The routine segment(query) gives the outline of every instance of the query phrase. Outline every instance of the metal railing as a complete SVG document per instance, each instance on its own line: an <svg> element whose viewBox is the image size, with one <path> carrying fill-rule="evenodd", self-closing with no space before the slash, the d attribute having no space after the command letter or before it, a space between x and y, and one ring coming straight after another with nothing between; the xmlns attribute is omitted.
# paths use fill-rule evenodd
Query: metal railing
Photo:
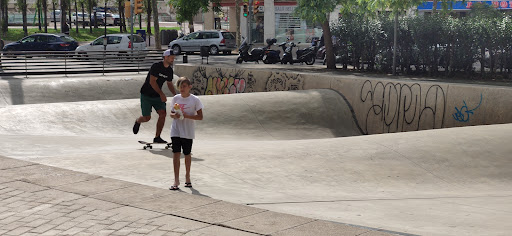
<svg viewBox="0 0 512 236"><path fill-rule="evenodd" d="M99 73L130 72L135 72L148 71L153 63L157 62L162 60L162 50L136 50L132 51L129 50L125 51L90 51L86 52L64 51L60 52L52 51L3 51L0 60L0 76L4 76L24 75L27 77L31 75L63 74Z"/></svg>

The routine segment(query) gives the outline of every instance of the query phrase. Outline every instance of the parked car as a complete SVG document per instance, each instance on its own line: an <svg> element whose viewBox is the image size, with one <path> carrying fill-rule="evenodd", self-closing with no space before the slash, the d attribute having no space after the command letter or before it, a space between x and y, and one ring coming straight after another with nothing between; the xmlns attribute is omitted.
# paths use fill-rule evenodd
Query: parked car
<svg viewBox="0 0 512 236"><path fill-rule="evenodd" d="M60 21L61 11L59 10L52 11L54 10L50 11L50 14L48 15L50 19L50 22L54 22L54 17L55 19L55 21L59 22ZM55 14L55 18L54 16Z"/></svg>
<svg viewBox="0 0 512 236"><path fill-rule="evenodd" d="M79 45L77 41L70 36L57 34L38 33L25 37L20 40L16 42L10 43L5 45L2 51L4 51L4 55L14 55L20 53L13 53L16 51L72 51L76 49Z"/></svg>
<svg viewBox="0 0 512 236"><path fill-rule="evenodd" d="M130 42L131 34L106 34L107 41L106 50L109 55L115 55L119 57L127 57L132 51L132 46L136 57L140 58L144 58L146 53L144 50L146 49L146 44L143 38L138 35L133 34L133 42L134 43ZM104 44L104 40L105 36L100 36L92 42L88 44L77 47L75 51L77 56L83 57L103 55L105 49Z"/></svg>
<svg viewBox="0 0 512 236"><path fill-rule="evenodd" d="M114 21L114 26L120 26L121 24L121 19L119 14L112 14Z"/></svg>
<svg viewBox="0 0 512 236"><path fill-rule="evenodd" d="M90 20L89 14L87 13L77 12L79 13L73 12L72 15L72 19L74 24L76 25L78 21L78 24L84 24L88 25L88 24Z"/></svg>
<svg viewBox="0 0 512 236"><path fill-rule="evenodd" d="M97 12L96 13L97 25L114 25L114 18L112 14L111 13ZM95 18L94 14L91 14L90 19L90 24L94 25L95 19Z"/></svg>
<svg viewBox="0 0 512 236"><path fill-rule="evenodd" d="M231 32L223 31L215 31L200 31L191 33L183 37L170 42L168 48L172 49L175 55L180 54L183 52L200 52L202 46L207 46L210 54L215 55L222 51L225 54L231 54L231 51L236 48L236 43L235 36Z"/></svg>

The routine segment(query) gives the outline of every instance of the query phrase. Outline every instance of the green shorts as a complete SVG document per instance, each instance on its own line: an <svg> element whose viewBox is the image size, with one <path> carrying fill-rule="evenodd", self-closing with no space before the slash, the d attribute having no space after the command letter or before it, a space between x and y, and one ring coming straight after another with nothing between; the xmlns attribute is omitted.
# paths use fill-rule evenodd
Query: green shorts
<svg viewBox="0 0 512 236"><path fill-rule="evenodd" d="M153 108L157 111L162 110L166 111L166 103L161 101L161 97L150 97L143 94L141 94L140 99L141 104L142 116L150 116Z"/></svg>

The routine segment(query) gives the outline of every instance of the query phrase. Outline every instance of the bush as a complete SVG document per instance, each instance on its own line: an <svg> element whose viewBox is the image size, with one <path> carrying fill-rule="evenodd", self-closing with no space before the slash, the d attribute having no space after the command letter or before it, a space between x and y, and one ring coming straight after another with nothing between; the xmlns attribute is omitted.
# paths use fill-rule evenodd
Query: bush
<svg viewBox="0 0 512 236"><path fill-rule="evenodd" d="M485 4L475 4L469 16L457 18L446 14L441 14L414 16L404 16L399 19L397 54L397 71L407 74L423 74L435 76L445 76L463 73L468 74L478 73L487 74L502 73L508 75L512 68L512 42L508 39L512 38L512 18ZM348 69L348 65L352 65L354 69L359 70L377 71L388 73L392 71L394 22L389 16L385 15L371 18L362 14L346 14L332 27L332 33L335 38L335 53L340 59L344 69ZM479 68L473 68L479 64Z"/></svg>

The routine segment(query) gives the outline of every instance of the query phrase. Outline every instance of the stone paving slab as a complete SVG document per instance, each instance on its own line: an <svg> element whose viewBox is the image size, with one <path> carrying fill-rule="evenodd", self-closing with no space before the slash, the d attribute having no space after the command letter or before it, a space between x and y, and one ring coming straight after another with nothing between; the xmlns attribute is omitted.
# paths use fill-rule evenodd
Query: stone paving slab
<svg viewBox="0 0 512 236"><path fill-rule="evenodd" d="M193 235L232 236L255 235L366 235L377 236L390 234L369 229L278 213L178 191L173 191L63 169L7 158L0 156L0 235Z"/></svg>

